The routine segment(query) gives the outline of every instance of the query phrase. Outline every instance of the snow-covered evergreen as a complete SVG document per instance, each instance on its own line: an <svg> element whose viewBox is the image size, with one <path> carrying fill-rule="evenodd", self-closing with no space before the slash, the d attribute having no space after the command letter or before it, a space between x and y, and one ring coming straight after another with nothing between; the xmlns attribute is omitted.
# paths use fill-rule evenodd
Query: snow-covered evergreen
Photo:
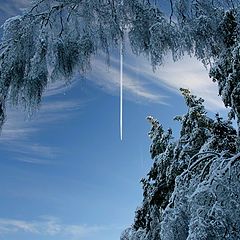
<svg viewBox="0 0 240 240"><path fill-rule="evenodd" d="M173 140L171 136L171 130L165 132L157 120L152 117L147 117L152 126L149 135L152 141L150 149L151 156L153 160L153 165L146 178L141 180L143 187L143 200L142 205L136 210L134 224L122 233L121 240L197 240L240 239L240 200L239 196L240 190L240 154L236 152L237 147L236 140L237 133L229 120L225 121L217 114L214 120L208 117L204 108L202 99L192 95L189 90L181 89L183 96L188 107L188 111L185 115L175 118L181 122L181 129L179 141Z"/></svg>
<svg viewBox="0 0 240 240"><path fill-rule="evenodd" d="M161 64L169 51L175 61L185 54L197 57L209 70L210 77L218 84L219 93L226 107L231 109L229 120L223 120L218 114L214 120L208 117L204 108L202 99L194 96L186 89L181 89L189 111L183 116L176 117L182 124L179 141L173 140L171 129L165 131L155 118L147 117L152 126L149 136L153 142L150 148L153 165L147 177L142 179L143 189L143 203L136 211L135 223L122 234L121 240L179 240L240 239L240 196L239 152L240 148L240 36L240 4L238 0L168 0L168 7L162 8L162 1L134 0L34 0L30 8L24 11L22 15L5 21L3 37L0 46L0 128L4 122L6 113L5 107L7 100L14 105L21 105L31 112L40 105L42 94L49 82L63 79L68 80L78 72L83 73L91 69L91 59L99 51L105 52L108 60L110 50L125 39L123 35L128 35L131 48L135 54L143 54L149 58L154 69ZM233 129L230 120L236 116L238 123L238 130ZM165 14L164 9L170 9L170 14Z"/></svg>

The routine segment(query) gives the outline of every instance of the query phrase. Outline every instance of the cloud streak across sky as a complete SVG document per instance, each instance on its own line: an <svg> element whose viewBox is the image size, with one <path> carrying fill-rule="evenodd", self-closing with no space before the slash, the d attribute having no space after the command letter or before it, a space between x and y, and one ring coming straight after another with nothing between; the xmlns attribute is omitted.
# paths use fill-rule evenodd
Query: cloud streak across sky
<svg viewBox="0 0 240 240"><path fill-rule="evenodd" d="M134 101L139 101L142 103L145 101L149 102L153 102L161 104L165 104L166 102L165 100L166 96L161 95L161 94L146 87L147 82L141 75L141 71L137 72L131 68L131 66L126 59L124 63L124 71L123 80L124 96L128 96L127 98ZM107 92L115 95L119 95L120 72L119 61L120 60L113 56L112 55L110 68L107 66L102 57L96 58L93 62L94 67L92 72L88 74L88 79L93 82ZM139 77L140 74L140 79Z"/></svg>
<svg viewBox="0 0 240 240"><path fill-rule="evenodd" d="M1 147L10 152L16 155L15 159L26 163L37 164L46 164L51 163L51 160L56 158L62 152L56 147L47 145L43 145L29 139L35 134L45 127L42 126L56 123L61 122L67 118L71 118L72 114L76 111L80 109L85 103L81 103L77 100L59 100L57 101L44 102L41 107L40 111L36 113L32 119L27 119L26 114L27 113L23 113L19 110L15 110L11 109L8 113L8 117L6 122L3 127L0 139Z"/></svg>
<svg viewBox="0 0 240 240"><path fill-rule="evenodd" d="M80 240L81 239L98 233L104 231L110 231L114 229L119 229L120 227L115 226L111 226L93 225L93 226L77 224L68 224L62 223L60 219L50 216L45 216L36 220L30 221L15 219L10 219L0 218L0 236L2 235L3 237L13 233L16 234L29 234L33 236L50 237L54 237L58 238L61 237L61 239L64 237L70 240L76 239Z"/></svg>
<svg viewBox="0 0 240 240"><path fill-rule="evenodd" d="M206 108L211 111L223 110L224 106L220 98L217 93L218 93L217 85L208 77L208 72L204 67L202 63L193 57L186 56L176 62L170 59L172 58L167 55L164 65L157 68L155 72L154 72L150 63L147 59L142 56L134 56L128 48L127 49L124 59L123 89L128 98L135 101L139 99L141 103L148 102L152 102L162 104L168 104L170 95L163 94L163 89L167 89L176 94L180 94L179 88L189 88L192 92L192 93L204 98ZM89 74L89 79L106 91L112 94L118 95L120 78L119 67L119 59L116 53L111 56L111 64L108 68L104 62L104 57L100 55L93 63L93 72Z"/></svg>

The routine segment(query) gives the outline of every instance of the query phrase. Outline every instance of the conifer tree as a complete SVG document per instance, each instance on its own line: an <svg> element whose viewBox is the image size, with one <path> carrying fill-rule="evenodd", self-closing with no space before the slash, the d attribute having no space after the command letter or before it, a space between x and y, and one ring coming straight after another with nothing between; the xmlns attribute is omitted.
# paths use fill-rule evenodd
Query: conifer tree
<svg viewBox="0 0 240 240"><path fill-rule="evenodd" d="M240 177L237 173L240 169L239 160L240 155L236 153L236 131L232 126L230 121L225 121L217 114L215 120L208 117L203 105L203 99L197 97L191 94L189 90L185 89L181 89L183 96L188 107L188 111L185 115L175 118L181 122L180 140L174 141L172 138L169 130L165 133L162 127L157 120L152 117L147 117L152 126L149 135L152 141L150 149L150 153L153 160L153 165L146 178L141 180L143 187L143 204L136 210L134 223L131 228L127 229L122 233L121 240L157 240L162 239L167 240L232 239L238 239L240 236L240 221L239 223L240 212L236 209L240 202L238 198L240 187L239 181Z"/></svg>

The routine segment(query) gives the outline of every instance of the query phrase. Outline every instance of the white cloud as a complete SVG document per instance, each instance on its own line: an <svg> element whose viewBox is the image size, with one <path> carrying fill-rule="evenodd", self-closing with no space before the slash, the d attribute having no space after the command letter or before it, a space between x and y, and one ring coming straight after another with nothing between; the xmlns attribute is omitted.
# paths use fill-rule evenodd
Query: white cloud
<svg viewBox="0 0 240 240"><path fill-rule="evenodd" d="M168 59L164 66L159 67L156 71L156 74L151 73L150 67L145 74L152 80L154 84L167 86L168 88L178 92L179 94L179 88L183 87L184 88L189 88L192 92L194 94L205 99L205 104L206 108L212 111L221 110L225 109L221 99L218 95L218 89L216 84L212 82L208 75L208 71L204 67L201 62L200 63L197 59L186 56L183 59L177 62L172 62L174 61Z"/></svg>
<svg viewBox="0 0 240 240"><path fill-rule="evenodd" d="M69 90L75 86L78 82L79 81L75 78L72 80L67 82L63 80L56 81L56 82L49 83L47 89L44 93L43 96L46 97L53 96L59 94L63 94L63 95Z"/></svg>
<svg viewBox="0 0 240 240"><path fill-rule="evenodd" d="M14 109L10 109L7 113L7 120L4 125L2 131L0 139L0 143L6 143L19 140L24 140L28 139L29 135L33 134L35 132L39 131L39 125L44 123L48 123L47 124L62 120L66 118L71 117L71 113L76 110L78 110L86 104L86 102L79 102L79 100L63 100L59 101L55 101L47 102L43 103L40 109L32 118L28 118L25 113L21 112L20 110Z"/></svg>
<svg viewBox="0 0 240 240"><path fill-rule="evenodd" d="M67 101L61 100L63 101L59 101L49 102L47 103L42 105L39 113L40 115L44 115L49 113L51 114L55 114L56 112L60 113L64 113L67 111L73 111L78 110L86 104L86 102L82 102L80 103L77 99L76 101L70 100L65 100Z"/></svg>
<svg viewBox="0 0 240 240"><path fill-rule="evenodd" d="M164 88L176 93L176 94L180 94L179 88L189 88L193 93L205 99L205 105L207 109L215 112L216 111L225 109L220 97L218 95L218 89L216 84L212 82L208 75L208 70L205 69L202 63L193 57L186 56L174 63L170 56L166 56L166 61L163 66L160 66L154 73L149 61L142 56L134 56L127 46L124 61L124 77L123 75L124 90L127 95L131 95L132 100L137 100L153 102L163 104L167 104L170 96L163 95L161 91ZM119 61L116 52L111 57L111 63L110 67L107 67L103 60L104 58L101 54L93 63L93 72L89 74L90 80L104 89L104 90L113 94L119 94L119 81L120 76L119 67Z"/></svg>
<svg viewBox="0 0 240 240"><path fill-rule="evenodd" d="M110 225L106 226L98 225L93 225L93 226L82 224L65 224L60 221L60 219L54 217L50 217L46 216L48 217L43 217L38 220L30 221L21 220L13 219L8 219L0 218L0 235L6 236L11 233L15 233L16 234L20 233L24 233L41 236L58 237L66 237L66 239L80 239L87 236L91 236L93 234L104 231L109 231L115 229L119 229L121 228L116 226Z"/></svg>
<svg viewBox="0 0 240 240"><path fill-rule="evenodd" d="M42 158L32 157L27 157L26 155L24 156L15 157L15 159L21 162L31 164L39 164L44 165L49 164L53 164L53 162L51 160ZM27 154L29 154L28 151Z"/></svg>
<svg viewBox="0 0 240 240"><path fill-rule="evenodd" d="M26 119L25 114L20 111L15 110L11 109L8 113L8 117L6 122L3 127L0 138L0 146L6 150L14 154L16 160L27 163L36 164L47 164L51 163L51 160L56 158L61 152L57 147L42 145L36 142L30 141L31 137L43 128L45 124L52 124L63 120L67 118L71 117L73 112L80 109L85 103L81 103L77 100L67 100L65 101L58 101L43 103L43 104L40 110L33 119Z"/></svg>
<svg viewBox="0 0 240 240"><path fill-rule="evenodd" d="M25 157L28 155L39 156L43 157L47 159L51 159L55 158L58 154L59 152L58 148L56 148L48 146L44 146L39 144L28 142L25 142L21 143L15 143L15 146L10 148L12 152L14 152L20 154ZM37 160L36 158L35 160Z"/></svg>
<svg viewBox="0 0 240 240"><path fill-rule="evenodd" d="M102 88L109 93L117 95L119 94L120 78L119 61L113 55L111 60L112 64L108 67L104 61L102 56L96 58L93 62L94 67L93 71L88 74L88 79L96 84ZM143 80L137 77L137 75L133 76L131 74L131 70L130 66L127 61L124 65L123 85L124 95L125 96L127 95L130 99L135 101L139 100L151 102L157 102L162 104L166 104L165 98L167 97L160 94L149 89L145 85L146 81Z"/></svg>
<svg viewBox="0 0 240 240"><path fill-rule="evenodd" d="M33 223L28 222L20 220L12 219L0 219L0 234L5 234L15 232L15 233L21 231L31 233L37 233L37 229L35 227Z"/></svg>

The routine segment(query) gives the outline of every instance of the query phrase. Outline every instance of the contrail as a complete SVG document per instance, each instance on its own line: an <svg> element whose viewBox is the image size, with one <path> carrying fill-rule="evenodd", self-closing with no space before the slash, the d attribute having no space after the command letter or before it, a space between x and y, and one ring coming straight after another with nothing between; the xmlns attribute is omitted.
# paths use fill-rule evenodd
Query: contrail
<svg viewBox="0 0 240 240"><path fill-rule="evenodd" d="M122 142L123 138L123 40L124 42L123 34L120 41L120 139ZM123 0L121 0L120 4L123 9ZM123 26L121 26L122 34L123 32Z"/></svg>
<svg viewBox="0 0 240 240"><path fill-rule="evenodd" d="M120 138L122 142L123 136L123 40L121 40L120 45Z"/></svg>

